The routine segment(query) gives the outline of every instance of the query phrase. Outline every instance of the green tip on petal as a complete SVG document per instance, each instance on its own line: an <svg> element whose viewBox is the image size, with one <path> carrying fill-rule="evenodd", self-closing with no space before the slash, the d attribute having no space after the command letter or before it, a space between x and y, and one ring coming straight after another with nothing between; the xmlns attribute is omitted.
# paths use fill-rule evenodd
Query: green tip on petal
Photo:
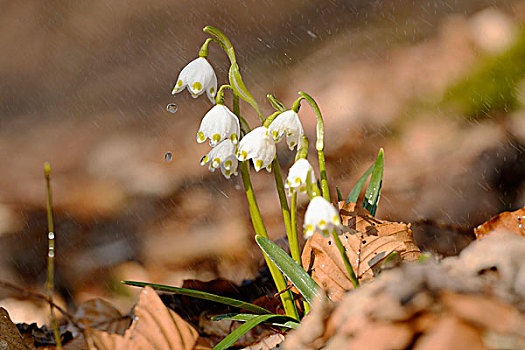
<svg viewBox="0 0 525 350"><path fill-rule="evenodd" d="M201 131L199 131L197 135L197 138L198 142L204 142L206 138L203 132Z"/></svg>
<svg viewBox="0 0 525 350"><path fill-rule="evenodd" d="M262 168L263 164L263 160L259 159L260 160L256 160L255 165L256 168L258 169Z"/></svg>
<svg viewBox="0 0 525 350"><path fill-rule="evenodd" d="M230 135L230 140L231 138L232 143L236 144L238 141L238 135L237 137L236 133L234 133Z"/></svg>
<svg viewBox="0 0 525 350"><path fill-rule="evenodd" d="M195 92L200 92L202 89L202 84L199 82L194 82L192 86L192 90Z"/></svg>
<svg viewBox="0 0 525 350"><path fill-rule="evenodd" d="M206 164L207 163L209 158L208 157L207 155L203 157L202 158L200 162L201 166Z"/></svg>
<svg viewBox="0 0 525 350"><path fill-rule="evenodd" d="M244 160L247 158L247 152L243 150L243 151L240 152L240 157L243 161Z"/></svg>

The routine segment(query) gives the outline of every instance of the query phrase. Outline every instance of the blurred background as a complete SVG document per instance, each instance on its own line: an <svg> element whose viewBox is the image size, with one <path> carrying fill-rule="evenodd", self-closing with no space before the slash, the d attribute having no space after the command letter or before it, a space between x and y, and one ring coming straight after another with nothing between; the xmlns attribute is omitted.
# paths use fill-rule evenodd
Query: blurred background
<svg viewBox="0 0 525 350"><path fill-rule="evenodd" d="M522 207L525 201L525 31L525 1L466 0L428 1L313 0L309 1L158 1L124 2L111 0L63 1L0 1L0 189L0 280L16 283L32 291L44 291L47 247L43 162L51 161L57 244L57 298L72 307L92 296L104 296L126 313L135 300L136 290L119 285L124 278L181 286L183 279L229 279L236 283L253 278L264 263L255 243L240 178L227 179L198 165L210 146L194 141L200 121L211 105L204 95L194 101L186 91L172 97L171 91L181 69L196 56L206 37L201 28L211 24L225 32L234 45L245 82L267 115L273 112L265 97L270 92L290 107L300 90L315 97L325 117L328 174L334 203L336 185L345 197L375 158L380 147L385 149L385 169L382 196L377 214L378 218L412 223L418 244L441 255L455 255L471 238L471 229L501 211ZM272 176L263 171L252 176L263 217L272 238L278 240L285 234ZM47 307L20 298L19 293L0 288L0 305L6 308L15 322L46 322ZM228 57L212 43L209 57L221 84L227 83ZM312 144L315 136L314 116L305 104L299 113ZM294 154L280 143L278 153L284 175L292 163ZM254 127L257 117L247 104L241 103L242 113ZM168 103L177 103L176 114L165 110ZM173 160L165 161L165 153L172 152Z"/></svg>

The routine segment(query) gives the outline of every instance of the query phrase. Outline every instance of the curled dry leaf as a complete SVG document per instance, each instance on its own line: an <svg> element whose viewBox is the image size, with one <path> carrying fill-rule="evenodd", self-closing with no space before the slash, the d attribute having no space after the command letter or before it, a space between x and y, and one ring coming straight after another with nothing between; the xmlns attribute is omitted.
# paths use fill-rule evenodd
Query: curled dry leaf
<svg viewBox="0 0 525 350"><path fill-rule="evenodd" d="M115 333L123 335L126 330L131 326L131 317L122 315L115 307L105 300L96 298L89 300L80 305L75 314L75 318L77 322L86 326L111 333Z"/></svg>
<svg viewBox="0 0 525 350"><path fill-rule="evenodd" d="M360 282L364 282L374 278L374 268L393 252L398 252L402 261L414 261L422 254L414 242L410 226L406 224L379 220L371 216L363 209L357 208L355 203L344 204L344 202L339 202L340 214L344 228L340 238L345 248L355 273ZM325 291L331 300L339 300L346 291L353 288L339 252L332 239L316 233L306 244L302 254L302 263L312 277Z"/></svg>
<svg viewBox="0 0 525 350"><path fill-rule="evenodd" d="M98 330L89 330L87 333L96 350L122 350L135 349L145 350L149 349L164 350L188 350L194 348L198 338L198 334L196 330L174 312L165 307L155 291L149 287L145 287L140 293L138 302L134 309L134 320L130 328L125 332L123 336L116 334L110 334L106 332Z"/></svg>
<svg viewBox="0 0 525 350"><path fill-rule="evenodd" d="M25 350L27 348L23 341L22 337L15 324L11 320L8 313L5 309L0 307L0 349L18 350L21 349Z"/></svg>
<svg viewBox="0 0 525 350"><path fill-rule="evenodd" d="M525 206L513 212L503 212L484 223L475 228L474 231L476 238L481 238L492 232L497 230L506 231L524 236L525 236Z"/></svg>

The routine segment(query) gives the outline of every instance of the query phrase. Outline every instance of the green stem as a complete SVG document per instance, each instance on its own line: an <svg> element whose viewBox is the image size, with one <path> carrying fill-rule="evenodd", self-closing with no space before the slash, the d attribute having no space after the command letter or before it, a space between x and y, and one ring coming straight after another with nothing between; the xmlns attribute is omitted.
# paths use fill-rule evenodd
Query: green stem
<svg viewBox="0 0 525 350"><path fill-rule="evenodd" d="M348 274L351 282L354 288L357 288L359 284L350 262L346 253L345 247L343 245L335 229L333 229L331 234L338 249L343 259L344 264Z"/></svg>
<svg viewBox="0 0 525 350"><path fill-rule="evenodd" d="M296 236L293 237L290 211L287 200L283 182L279 163L277 157L275 157L272 163L272 166L277 190L286 232L289 242L291 250L299 249ZM294 240L297 247L292 248L292 243Z"/></svg>
<svg viewBox="0 0 525 350"><path fill-rule="evenodd" d="M300 249L298 241L297 224L297 198L298 194L296 190L291 197L290 213L291 221L291 234L288 238L290 246L292 258L301 266L302 266Z"/></svg>
<svg viewBox="0 0 525 350"><path fill-rule="evenodd" d="M54 267L55 245L55 235L52 204L52 195L50 181L50 170L51 172L50 164L46 162L44 165L44 176L45 174L47 200L46 201L48 228L48 248L47 265L46 288L47 295L51 303L49 304L52 327L57 348L61 349L62 347L59 331L52 303L53 301L54 277Z"/></svg>
<svg viewBox="0 0 525 350"><path fill-rule="evenodd" d="M301 96L294 104L293 108L298 109L298 105L303 98L309 103L315 114L317 121L316 134L317 138L316 143L316 148L318 152L319 164L320 171L321 187L323 196L326 200L330 201L330 197L328 184L327 179L325 158L324 153L324 123L321 112L316 102L311 96L304 92L298 92Z"/></svg>
<svg viewBox="0 0 525 350"><path fill-rule="evenodd" d="M251 181L248 161L239 162L239 166L244 187L248 203L252 224L256 234L269 239L257 202ZM288 287L287 280L275 264L270 259L263 251L264 257L269 269L277 289L279 292L283 291ZM287 315L294 318L300 320L293 296L290 290L287 290L279 294L286 314ZM239 97L234 91L233 98L233 113L240 116Z"/></svg>

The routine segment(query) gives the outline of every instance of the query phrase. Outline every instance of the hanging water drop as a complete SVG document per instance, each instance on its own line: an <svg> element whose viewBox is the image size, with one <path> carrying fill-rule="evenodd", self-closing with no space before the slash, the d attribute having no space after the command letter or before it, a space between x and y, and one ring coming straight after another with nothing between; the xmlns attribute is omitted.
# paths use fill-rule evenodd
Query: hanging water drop
<svg viewBox="0 0 525 350"><path fill-rule="evenodd" d="M164 157L165 157L165 161L172 161L173 157L172 153L171 152L167 152Z"/></svg>
<svg viewBox="0 0 525 350"><path fill-rule="evenodd" d="M175 113L177 112L178 108L178 107L175 103L171 103L167 105L166 108L167 111L174 114Z"/></svg>

